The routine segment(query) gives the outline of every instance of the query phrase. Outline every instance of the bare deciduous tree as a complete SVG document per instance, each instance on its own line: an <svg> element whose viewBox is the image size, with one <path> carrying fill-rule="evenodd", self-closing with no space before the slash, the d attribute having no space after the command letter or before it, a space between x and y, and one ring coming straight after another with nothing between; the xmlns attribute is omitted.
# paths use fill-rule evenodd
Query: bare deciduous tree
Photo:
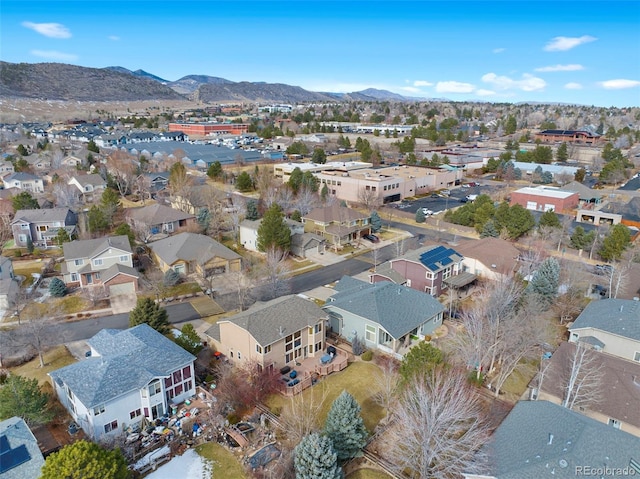
<svg viewBox="0 0 640 479"><path fill-rule="evenodd" d="M108 170L121 197L123 197L130 192L136 178L136 167L133 159L125 152L119 150L114 152L108 157L107 164Z"/></svg>
<svg viewBox="0 0 640 479"><path fill-rule="evenodd" d="M288 287L286 280L290 272L290 269L286 262L288 252L274 247L272 247L267 250L265 259L266 275L266 280L269 287L269 291L272 298L278 297L285 293Z"/></svg>
<svg viewBox="0 0 640 479"><path fill-rule="evenodd" d="M278 428L283 434L290 446L294 446L300 443L301 440L310 433L318 431L320 427L319 420L320 415L327 397L327 391L323 388L316 388L311 389L311 394L299 394L291 398L289 402L284 406L280 416Z"/></svg>
<svg viewBox="0 0 640 479"><path fill-rule="evenodd" d="M371 189L371 188L362 186L358 192L358 202L366 209L370 211L375 210L382 204L381 199L378 192Z"/></svg>
<svg viewBox="0 0 640 479"><path fill-rule="evenodd" d="M106 288L103 284L98 284L96 285L87 287L83 289L82 293L84 297L88 299L91 303L94 308L99 301L107 298L108 296Z"/></svg>
<svg viewBox="0 0 640 479"><path fill-rule="evenodd" d="M471 390L463 373L449 370L445 372L437 368L430 375L416 378L406 389L395 404L392 413L392 425L382 438L388 445L383 455L393 464L398 473L409 473L410 477L441 479L459 478L464 473L480 473L484 471L485 461L481 449L488 439L489 433L488 425L484 420L477 394Z"/></svg>
<svg viewBox="0 0 640 479"><path fill-rule="evenodd" d="M307 215L311 210L319 204L319 199L317 193L305 186L302 186L298 192L296 197L294 206L301 214L303 216Z"/></svg>
<svg viewBox="0 0 640 479"><path fill-rule="evenodd" d="M381 355L376 357L376 364L380 367L381 373L375 377L375 386L377 390L373 397L376 403L385 409L388 414L396 400L398 392L399 378L398 372L399 368L399 364L397 360L388 356Z"/></svg>
<svg viewBox="0 0 640 479"><path fill-rule="evenodd" d="M592 405L600 400L600 384L602 377L602 364L597 352L592 350L583 342L571 343L574 345L570 360L564 366L561 379L563 385L564 393L562 401L562 406L570 409Z"/></svg>

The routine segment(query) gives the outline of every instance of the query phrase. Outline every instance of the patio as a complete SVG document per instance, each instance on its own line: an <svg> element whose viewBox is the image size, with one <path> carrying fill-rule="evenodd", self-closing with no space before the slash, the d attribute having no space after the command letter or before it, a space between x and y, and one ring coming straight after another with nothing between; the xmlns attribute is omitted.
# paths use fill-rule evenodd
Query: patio
<svg viewBox="0 0 640 479"><path fill-rule="evenodd" d="M293 397L314 384L320 379L334 372L344 370L348 364L348 354L344 351L338 348L334 348L334 355L332 360L323 364L321 360L322 356L310 357L305 359L283 375L280 393L288 397Z"/></svg>

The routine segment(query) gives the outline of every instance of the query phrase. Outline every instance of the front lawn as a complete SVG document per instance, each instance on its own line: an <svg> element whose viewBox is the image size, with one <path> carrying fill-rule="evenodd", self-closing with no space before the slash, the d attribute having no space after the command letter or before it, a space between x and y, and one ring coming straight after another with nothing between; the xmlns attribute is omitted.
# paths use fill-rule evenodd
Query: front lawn
<svg viewBox="0 0 640 479"><path fill-rule="evenodd" d="M321 425L323 424L334 400L345 390L355 397L362 409L362 416L368 431L372 432L385 414L382 407L376 404L373 397L376 391L374 378L382 373L376 364L370 362L353 362L343 371L331 374L320 381L314 386L305 390L302 394L306 395L305 400L310 399L311 393L315 394L315 399L319 398L323 389L327 392L327 397L323 405L318 418ZM272 411L282 411L289 399L281 395L273 395L265 402Z"/></svg>
<svg viewBox="0 0 640 479"><path fill-rule="evenodd" d="M40 385L51 382L47 374L52 371L76 362L76 361L64 345L60 345L44 353L44 358L45 366L41 369L39 359L37 356L29 362L10 369L11 373L29 378L36 378Z"/></svg>
<svg viewBox="0 0 640 479"><path fill-rule="evenodd" d="M246 476L241 465L232 453L219 444L215 443L206 443L196 447L196 452L213 463L213 470L211 474L211 478L240 479L245 479Z"/></svg>

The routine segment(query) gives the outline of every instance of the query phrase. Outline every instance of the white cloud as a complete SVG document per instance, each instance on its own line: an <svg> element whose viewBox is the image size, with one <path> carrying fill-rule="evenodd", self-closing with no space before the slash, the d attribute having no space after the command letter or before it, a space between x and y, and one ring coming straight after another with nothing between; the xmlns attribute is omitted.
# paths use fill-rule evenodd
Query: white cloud
<svg viewBox="0 0 640 479"><path fill-rule="evenodd" d="M595 41L597 40L597 38L589 35L585 35L580 37L566 37L562 36L556 37L546 44L544 48L545 51L564 51L569 50L583 44Z"/></svg>
<svg viewBox="0 0 640 479"><path fill-rule="evenodd" d="M70 38L72 35L68 28L61 24L55 23L35 23L26 21L22 22L22 26L26 27L39 33L47 37L54 38L63 39Z"/></svg>
<svg viewBox="0 0 640 479"><path fill-rule="evenodd" d="M505 49L507 48L496 48L491 51L495 54L497 54L502 53L507 50Z"/></svg>
<svg viewBox="0 0 640 479"><path fill-rule="evenodd" d="M415 82L414 80L413 86L418 87L426 87L433 86L433 83L426 81L420 80L416 80Z"/></svg>
<svg viewBox="0 0 640 479"><path fill-rule="evenodd" d="M530 74L523 74L521 80L515 80L506 76L499 76L494 73L489 73L482 76L482 81L491 85L497 90L520 90L529 92L541 90L545 88L547 84L543 79L534 76Z"/></svg>
<svg viewBox="0 0 640 479"><path fill-rule="evenodd" d="M441 93L470 93L474 91L475 87L473 84L454 81L442 81L436 83L436 92Z"/></svg>
<svg viewBox="0 0 640 479"><path fill-rule="evenodd" d="M65 61L76 61L78 58L78 56L74 54L70 54L52 50L31 50L30 53L35 56L43 58L52 60Z"/></svg>
<svg viewBox="0 0 640 479"><path fill-rule="evenodd" d="M569 71L577 71L584 70L584 66L577 64L568 64L564 65L558 64L554 65L536 68L535 71L540 72L548 72Z"/></svg>
<svg viewBox="0 0 640 479"><path fill-rule="evenodd" d="M604 81L599 83L601 87L605 89L612 90L632 88L640 86L640 81L635 80L623 79L615 79L611 80Z"/></svg>
<svg viewBox="0 0 640 479"><path fill-rule="evenodd" d="M566 89L573 90L579 90L583 88L581 84L576 82L570 82L564 85L565 90Z"/></svg>
<svg viewBox="0 0 640 479"><path fill-rule="evenodd" d="M411 93L422 93L422 90L419 88L414 87L410 86L403 86L405 87L400 87L400 90L405 91Z"/></svg>
<svg viewBox="0 0 640 479"><path fill-rule="evenodd" d="M496 95L496 92L491 90L483 89L477 89L475 93L480 96L491 96Z"/></svg>
<svg viewBox="0 0 640 479"><path fill-rule="evenodd" d="M119 41L120 39L120 37L115 35L111 35L107 37L110 40L115 41Z"/></svg>

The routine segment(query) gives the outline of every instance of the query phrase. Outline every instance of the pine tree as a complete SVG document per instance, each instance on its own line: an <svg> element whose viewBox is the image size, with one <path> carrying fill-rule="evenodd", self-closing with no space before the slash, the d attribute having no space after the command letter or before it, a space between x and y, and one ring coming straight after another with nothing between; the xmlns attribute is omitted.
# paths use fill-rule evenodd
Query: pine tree
<svg viewBox="0 0 640 479"><path fill-rule="evenodd" d="M65 478L76 479L80 478L87 479L131 479L131 473L127 467L127 462L119 448L110 450L105 449L99 445L85 440L82 440L66 446L59 451L48 456L42 468L40 479L56 479Z"/></svg>
<svg viewBox="0 0 640 479"><path fill-rule="evenodd" d="M62 246L63 244L71 241L71 239L69 235L65 229L63 228L59 228L56 237L56 243L58 246Z"/></svg>
<svg viewBox="0 0 640 479"><path fill-rule="evenodd" d="M571 246L576 249L581 250L585 250L591 246L595 237L595 232L593 231L586 233L583 227L577 226L574 231L570 238Z"/></svg>
<svg viewBox="0 0 640 479"><path fill-rule="evenodd" d="M12 374L7 377L7 378L2 386L0 386L0 421L15 416L21 417L27 424L31 425L44 424L53 419L54 414L47 406L50 397L40 389L37 379L31 379Z"/></svg>
<svg viewBox="0 0 640 479"><path fill-rule="evenodd" d="M265 252L271 248L276 248L285 251L289 251L291 240L291 233L284 219L284 215L279 205L275 202L265 213L263 217L257 233L257 247L260 252Z"/></svg>
<svg viewBox="0 0 640 479"><path fill-rule="evenodd" d="M60 278L55 277L51 281L49 285L49 291L52 297L62 297L66 295L67 289L65 284Z"/></svg>
<svg viewBox="0 0 640 479"><path fill-rule="evenodd" d="M480 235L481 238L492 237L498 237L501 235L500 234L493 220L489 219L483 226Z"/></svg>
<svg viewBox="0 0 640 479"><path fill-rule="evenodd" d="M250 175L246 171L242 171L238 176L236 180L236 186L239 191L243 192L247 192L253 189L253 182Z"/></svg>
<svg viewBox="0 0 640 479"><path fill-rule="evenodd" d="M129 326L132 327L145 323L157 331L163 334L167 333L169 329L169 324L167 311L159 306L152 298L138 298L136 306L130 313Z"/></svg>
<svg viewBox="0 0 640 479"><path fill-rule="evenodd" d="M296 479L341 479L343 476L342 471L337 463L337 456L334 450L330 439L317 433L312 433L302 439L294 451L294 463Z"/></svg>
<svg viewBox="0 0 640 479"><path fill-rule="evenodd" d="M251 220L253 221L258 219L259 215L258 208L256 200L253 200L253 199L248 201L246 207L247 211L246 214L246 219Z"/></svg>
<svg viewBox="0 0 640 479"><path fill-rule="evenodd" d="M334 401L328 414L325 423L324 431L328 438L331 440L339 462L359 456L366 443L367 433L361 413L361 407L352 395L344 390L341 395Z"/></svg>
<svg viewBox="0 0 640 479"><path fill-rule="evenodd" d="M629 230L625 225L617 224L612 226L608 234L603 241L602 246L599 251L599 254L604 260L609 261L619 260L623 252L630 244L631 235Z"/></svg>
<svg viewBox="0 0 640 479"><path fill-rule="evenodd" d="M415 221L418 223L424 223L425 221L425 216L421 208L418 208L415 215Z"/></svg>
<svg viewBox="0 0 640 479"><path fill-rule="evenodd" d="M329 192L327 184L324 184L322 188L320 193L321 199L323 203L325 202L328 196Z"/></svg>
<svg viewBox="0 0 640 479"><path fill-rule="evenodd" d="M540 306L544 309L548 308L553 302L557 296L560 277L560 267L557 259L551 257L544 260L540 265L527 287L528 292L534 295L536 300Z"/></svg>
<svg viewBox="0 0 640 479"><path fill-rule="evenodd" d="M382 221L377 211L372 211L370 217L370 224L372 232L375 233L381 230L382 228Z"/></svg>
<svg viewBox="0 0 640 479"><path fill-rule="evenodd" d="M542 214L539 220L538 225L540 227L546 227L561 228L561 224L557 214L553 210L549 209Z"/></svg>
<svg viewBox="0 0 640 479"><path fill-rule="evenodd" d="M26 237L28 238L27 239L26 246L28 254L32 254L34 251L34 244L30 235Z"/></svg>

